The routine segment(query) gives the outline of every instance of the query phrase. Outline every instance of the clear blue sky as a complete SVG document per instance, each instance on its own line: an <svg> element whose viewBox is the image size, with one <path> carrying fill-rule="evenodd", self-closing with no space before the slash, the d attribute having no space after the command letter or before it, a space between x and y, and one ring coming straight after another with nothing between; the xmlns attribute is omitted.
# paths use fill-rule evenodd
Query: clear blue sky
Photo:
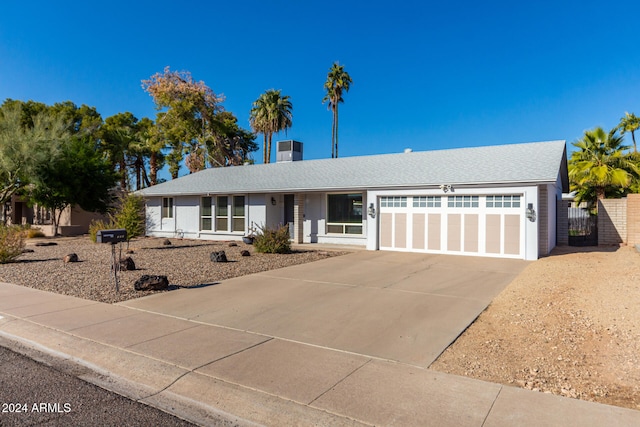
<svg viewBox="0 0 640 427"><path fill-rule="evenodd" d="M640 1L437 1L303 1L285 0L227 1L47 1L37 0L28 2L6 1L0 5L0 102L7 98L53 103L67 100L96 107L104 118L128 110L138 117L156 118L152 100L141 88L141 81L169 66L174 70L186 70L225 97L224 108L236 114L241 125L249 129L248 117L252 102L266 89L281 89L294 103L294 124L285 137L303 141L305 159L330 157L331 114L321 102L327 70L335 60L342 63L355 81L340 110L340 157L401 151L409 146L413 151L558 139L574 142L587 129L597 126L613 128L626 111L640 113ZM253 156L261 162L261 150Z"/></svg>

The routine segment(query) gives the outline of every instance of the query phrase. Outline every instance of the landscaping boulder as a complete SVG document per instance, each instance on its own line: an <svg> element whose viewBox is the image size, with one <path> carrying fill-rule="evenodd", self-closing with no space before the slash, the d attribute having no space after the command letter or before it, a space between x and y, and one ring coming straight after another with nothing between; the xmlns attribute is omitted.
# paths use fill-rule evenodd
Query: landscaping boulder
<svg viewBox="0 0 640 427"><path fill-rule="evenodd" d="M138 291L157 290L165 290L168 288L169 284L167 276L157 275L144 275L134 283L134 289Z"/></svg>
<svg viewBox="0 0 640 427"><path fill-rule="evenodd" d="M163 245L167 246L172 245L171 241L169 239L165 239L163 242Z"/></svg>
<svg viewBox="0 0 640 427"><path fill-rule="evenodd" d="M79 262L79 259L77 254L75 253L70 253L72 254L67 254L63 259L64 263L72 263Z"/></svg>
<svg viewBox="0 0 640 427"><path fill-rule="evenodd" d="M55 242L38 242L34 244L36 245L34 246L54 246L58 244Z"/></svg>
<svg viewBox="0 0 640 427"><path fill-rule="evenodd" d="M127 254L133 254L136 252L132 249L128 249L124 252Z"/></svg>
<svg viewBox="0 0 640 427"><path fill-rule="evenodd" d="M233 242L229 242L228 245L228 247L237 247L238 245L237 243Z"/></svg>
<svg viewBox="0 0 640 427"><path fill-rule="evenodd" d="M120 270L128 271L132 271L136 269L134 261L132 258L127 256L128 257L122 258L120 260Z"/></svg>
<svg viewBox="0 0 640 427"><path fill-rule="evenodd" d="M212 262L228 262L225 252L226 251L215 251L210 254L210 258Z"/></svg>
<svg viewBox="0 0 640 427"><path fill-rule="evenodd" d="M250 252L247 250L242 250L241 252L241 256L246 257L250 256Z"/></svg>
<svg viewBox="0 0 640 427"><path fill-rule="evenodd" d="M35 251L32 249L26 248L22 250L22 253L32 253Z"/></svg>

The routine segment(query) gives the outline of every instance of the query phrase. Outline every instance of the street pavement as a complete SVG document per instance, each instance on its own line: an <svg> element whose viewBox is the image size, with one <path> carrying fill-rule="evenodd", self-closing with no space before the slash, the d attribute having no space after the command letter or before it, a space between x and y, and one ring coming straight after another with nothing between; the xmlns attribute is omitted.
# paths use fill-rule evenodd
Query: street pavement
<svg viewBox="0 0 640 427"><path fill-rule="evenodd" d="M52 367L0 346L0 423L1 427L20 426L147 426L189 427L193 424L149 406L134 401L86 382L76 377L79 372L77 366L68 364ZM31 351L32 356L46 359L46 355L36 355Z"/></svg>

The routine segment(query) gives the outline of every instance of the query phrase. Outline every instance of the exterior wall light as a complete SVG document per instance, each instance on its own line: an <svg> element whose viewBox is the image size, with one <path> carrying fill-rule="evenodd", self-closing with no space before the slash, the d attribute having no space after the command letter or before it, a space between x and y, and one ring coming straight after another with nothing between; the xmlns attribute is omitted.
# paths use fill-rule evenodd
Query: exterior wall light
<svg viewBox="0 0 640 427"><path fill-rule="evenodd" d="M370 203L368 209L368 214L371 218L375 218L376 212L375 208L374 203Z"/></svg>
<svg viewBox="0 0 640 427"><path fill-rule="evenodd" d="M276 204L276 199L273 197L271 197L271 203L274 207Z"/></svg>
<svg viewBox="0 0 640 427"><path fill-rule="evenodd" d="M536 213L534 209L533 208L533 204L531 203L529 203L527 208L526 211L526 216L531 222L535 222L536 220Z"/></svg>
<svg viewBox="0 0 640 427"><path fill-rule="evenodd" d="M453 191L452 189L452 185L450 184L442 184L441 186L440 184L440 189L445 193L450 192L448 191Z"/></svg>

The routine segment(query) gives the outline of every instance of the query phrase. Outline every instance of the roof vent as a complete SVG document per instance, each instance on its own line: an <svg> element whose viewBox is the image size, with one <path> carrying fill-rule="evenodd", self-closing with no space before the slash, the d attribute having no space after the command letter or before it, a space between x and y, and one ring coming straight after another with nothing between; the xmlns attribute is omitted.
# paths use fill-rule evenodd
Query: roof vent
<svg viewBox="0 0 640 427"><path fill-rule="evenodd" d="M404 151L404 153L411 153L413 151L412 148L405 148Z"/></svg>
<svg viewBox="0 0 640 427"><path fill-rule="evenodd" d="M301 161L302 157L303 143L298 141L290 140L283 141L277 141L277 149L276 162L282 162Z"/></svg>

